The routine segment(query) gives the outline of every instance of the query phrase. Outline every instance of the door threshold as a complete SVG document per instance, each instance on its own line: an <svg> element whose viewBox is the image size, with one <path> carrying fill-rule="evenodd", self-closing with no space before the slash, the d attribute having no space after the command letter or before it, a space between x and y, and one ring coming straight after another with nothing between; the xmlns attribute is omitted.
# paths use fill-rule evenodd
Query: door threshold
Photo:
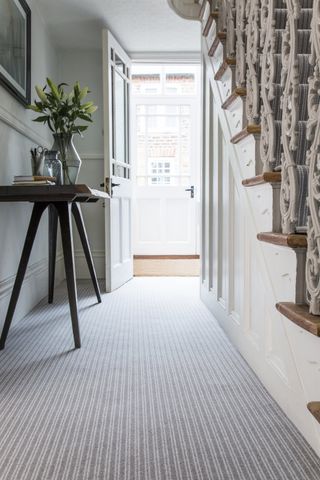
<svg viewBox="0 0 320 480"><path fill-rule="evenodd" d="M145 276L176 277L183 276L185 277L200 276L200 263L199 256L143 256L142 259L140 255L139 258L134 258L134 276Z"/></svg>

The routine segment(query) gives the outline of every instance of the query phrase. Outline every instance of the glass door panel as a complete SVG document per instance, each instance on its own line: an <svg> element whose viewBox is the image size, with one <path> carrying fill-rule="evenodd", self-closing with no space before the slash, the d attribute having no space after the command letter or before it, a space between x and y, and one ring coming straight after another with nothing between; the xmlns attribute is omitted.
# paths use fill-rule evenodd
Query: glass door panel
<svg viewBox="0 0 320 480"><path fill-rule="evenodd" d="M191 110L189 105L160 105L138 104L136 110L136 123L137 149L136 153L137 163L137 181L139 185L189 185L191 174L191 145L190 141L191 135Z"/></svg>

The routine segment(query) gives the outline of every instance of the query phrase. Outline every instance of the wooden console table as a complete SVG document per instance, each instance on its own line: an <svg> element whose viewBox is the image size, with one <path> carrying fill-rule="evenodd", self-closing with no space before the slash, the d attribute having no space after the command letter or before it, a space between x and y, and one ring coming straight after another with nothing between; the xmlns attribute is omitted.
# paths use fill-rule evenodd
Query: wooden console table
<svg viewBox="0 0 320 480"><path fill-rule="evenodd" d="M42 214L48 207L49 211L49 277L48 302L52 304L53 298L56 251L57 225L59 217L68 294L75 348L80 348L81 344L78 317L77 296L74 257L74 251L72 229L72 213L75 220L98 301L101 302L100 292L93 261L79 203L90 202L96 202L101 198L110 198L105 192L92 189L85 185L43 186L34 186L0 186L0 202L30 202L34 204L29 225L27 232L23 249L0 340L0 350L4 349L5 344L19 296L34 241Z"/></svg>

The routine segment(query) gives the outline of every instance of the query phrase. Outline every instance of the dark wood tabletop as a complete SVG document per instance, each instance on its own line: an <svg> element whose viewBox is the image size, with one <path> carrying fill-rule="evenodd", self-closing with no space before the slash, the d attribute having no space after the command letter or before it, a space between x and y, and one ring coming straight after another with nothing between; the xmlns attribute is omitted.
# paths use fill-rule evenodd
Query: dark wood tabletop
<svg viewBox="0 0 320 480"><path fill-rule="evenodd" d="M75 185L42 185L36 186L30 185L18 186L16 185L0 186L0 202L18 202L22 201L37 202L95 202L102 198L102 199L106 199L110 198L108 194L102 191L91 188L84 184L79 184Z"/></svg>

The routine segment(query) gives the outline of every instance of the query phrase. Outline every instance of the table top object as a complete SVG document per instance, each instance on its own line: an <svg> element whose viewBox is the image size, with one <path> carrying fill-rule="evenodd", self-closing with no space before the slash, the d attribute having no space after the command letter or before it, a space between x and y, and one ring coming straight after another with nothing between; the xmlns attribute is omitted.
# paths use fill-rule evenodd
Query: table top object
<svg viewBox="0 0 320 480"><path fill-rule="evenodd" d="M101 199L106 199L110 198L108 194L102 191L91 188L84 184L77 184L75 185L30 185L20 186L14 185L0 186L0 202L18 202L22 201L37 202L95 202Z"/></svg>

